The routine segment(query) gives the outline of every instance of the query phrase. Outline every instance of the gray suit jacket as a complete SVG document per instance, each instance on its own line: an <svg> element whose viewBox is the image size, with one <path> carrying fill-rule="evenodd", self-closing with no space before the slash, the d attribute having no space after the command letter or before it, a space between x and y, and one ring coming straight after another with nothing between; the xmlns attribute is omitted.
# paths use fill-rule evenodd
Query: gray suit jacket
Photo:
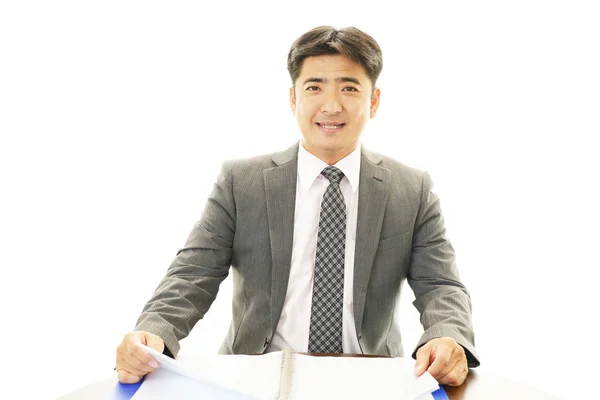
<svg viewBox="0 0 600 400"><path fill-rule="evenodd" d="M225 354L259 354L265 351L276 329L285 298L290 270L296 190L298 143L285 151L242 160L229 161L224 163L202 215L139 318L135 329L148 331L161 336L174 356L179 350L179 340L187 336L197 321L206 313L216 296L220 285L231 269L233 276L233 314L229 331L220 349ZM460 283L452 246L446 238L443 218L438 199L431 189L432 183L427 173L406 166L387 157L369 151L362 147L353 289L356 332L363 353L391 356L404 356L396 310L403 283L406 278L416 297L414 304L420 313L424 333L416 349L434 337L451 336L465 348L470 366L478 366L471 321L471 302L466 288Z"/></svg>

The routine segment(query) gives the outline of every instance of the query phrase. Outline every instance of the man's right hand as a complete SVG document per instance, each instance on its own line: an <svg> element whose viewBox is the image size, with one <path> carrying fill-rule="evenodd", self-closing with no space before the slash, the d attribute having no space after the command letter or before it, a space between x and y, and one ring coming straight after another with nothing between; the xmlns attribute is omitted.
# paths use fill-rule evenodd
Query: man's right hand
<svg viewBox="0 0 600 400"><path fill-rule="evenodd" d="M144 375L155 370L158 366L157 361L151 356L143 351L138 344L142 344L158 351L162 353L165 347L164 342L160 337L151 333L143 331L134 331L125 335L121 343L117 348L116 361L116 369L118 374L118 378L121 383L133 384L139 382Z"/></svg>

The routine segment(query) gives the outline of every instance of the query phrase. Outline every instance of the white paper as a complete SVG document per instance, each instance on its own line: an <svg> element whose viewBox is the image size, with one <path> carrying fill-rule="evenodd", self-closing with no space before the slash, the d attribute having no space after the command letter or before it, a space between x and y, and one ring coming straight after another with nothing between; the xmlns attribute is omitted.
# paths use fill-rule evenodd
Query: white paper
<svg viewBox="0 0 600 400"><path fill-rule="evenodd" d="M162 366L147 376L144 382L133 397L134 400L177 399L205 399L244 400L248 399L275 400L279 389L282 357L282 352L275 352L257 356L235 355L215 355L178 358L176 361L157 352L148 351ZM330 357L317 357L300 354L294 354L292 381L289 400L311 400L320 398L345 399L391 398L401 400L433 400L432 392L439 389L439 385L427 371L420 377L414 377L414 360L404 358Z"/></svg>
<svg viewBox="0 0 600 400"><path fill-rule="evenodd" d="M437 382L427 371L420 377L414 377L414 360L402 358L391 358L317 357L299 354L295 354L294 371L292 381L291 400L299 400L321 398L359 399L378 398L391 398L405 400L409 400L433 398L431 393L440 388Z"/></svg>
<svg viewBox="0 0 600 400"><path fill-rule="evenodd" d="M144 382L132 398L136 400L144 400L161 398L168 399L182 398L183 391L196 393L196 398L217 399L266 399L271 400L275 398L278 390L281 364L281 351L258 356L238 355L208 355L189 357L179 357L176 361L156 351L148 351L159 362L160 366L157 370L147 376ZM212 386L232 391L249 397L223 397L225 392L215 392L209 397L201 397L202 390L207 391ZM153 393L161 393L163 397L156 397ZM176 393L176 397L169 397L171 392ZM170 373L162 373L165 369Z"/></svg>
<svg viewBox="0 0 600 400"><path fill-rule="evenodd" d="M144 381L140 387L132 397L133 400L194 400L203 399L226 400L256 400L256 397L247 396L231 390L196 380L176 373L168 369L160 368L147 375Z"/></svg>
<svg viewBox="0 0 600 400"><path fill-rule="evenodd" d="M202 383L210 384L214 385L215 383L211 381L209 377L203 375L198 371L192 368L187 368L183 365L175 360L153 349L142 344L138 344L145 352L153 357L159 364L159 368L163 368L168 370L176 374L184 376L198 381Z"/></svg>

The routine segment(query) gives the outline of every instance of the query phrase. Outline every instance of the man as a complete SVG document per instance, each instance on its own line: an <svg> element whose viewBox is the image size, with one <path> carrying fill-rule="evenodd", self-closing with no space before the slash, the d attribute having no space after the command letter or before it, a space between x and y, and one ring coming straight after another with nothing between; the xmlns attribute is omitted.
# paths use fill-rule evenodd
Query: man
<svg viewBox="0 0 600 400"><path fill-rule="evenodd" d="M133 383L158 366L155 360L135 346L140 342L174 357L179 350L179 343L208 310L231 266L234 287L232 324L219 352L226 354L256 354L288 348L300 352L339 352L402 356L403 350L395 310L405 278L414 292L424 332L413 355L416 359L415 374L420 375L427 370L442 384L461 385L470 368L478 365L471 323L471 300L465 287L460 283L452 246L446 238L443 217L429 175L363 148L358 140L368 119L376 116L381 94L375 83L382 69L382 52L373 38L355 28L336 29L325 26L308 31L293 43L287 59L291 78L290 105L302 134L301 142L282 152L224 163L202 216L143 311L133 332L127 334L117 349L117 369L120 382Z"/></svg>

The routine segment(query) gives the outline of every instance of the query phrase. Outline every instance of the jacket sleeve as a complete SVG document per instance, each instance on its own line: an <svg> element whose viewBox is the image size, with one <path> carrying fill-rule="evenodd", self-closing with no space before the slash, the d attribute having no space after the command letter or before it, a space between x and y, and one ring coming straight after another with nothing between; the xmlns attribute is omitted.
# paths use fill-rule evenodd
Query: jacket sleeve
<svg viewBox="0 0 600 400"><path fill-rule="evenodd" d="M151 332L161 337L172 354L176 357L180 348L179 341L188 336L197 321L203 317L215 299L221 282L227 277L231 263L233 241L235 230L236 209L233 194L233 180L228 163L224 163L212 191L208 198L205 208L200 220L195 225L184 246L177 254L164 277L147 303L138 319L135 329Z"/></svg>
<svg viewBox="0 0 600 400"><path fill-rule="evenodd" d="M412 255L407 280L415 295L414 305L419 312L424 332L412 355L416 359L417 349L432 339L445 336L455 339L465 350L469 367L477 367L480 363L475 349L471 315L471 300L467 288L460 282L459 275L455 262L455 255L453 247L445 235L446 231L438 197L432 190L432 180L425 172L423 176L420 207L416 220L412 248Z"/></svg>

